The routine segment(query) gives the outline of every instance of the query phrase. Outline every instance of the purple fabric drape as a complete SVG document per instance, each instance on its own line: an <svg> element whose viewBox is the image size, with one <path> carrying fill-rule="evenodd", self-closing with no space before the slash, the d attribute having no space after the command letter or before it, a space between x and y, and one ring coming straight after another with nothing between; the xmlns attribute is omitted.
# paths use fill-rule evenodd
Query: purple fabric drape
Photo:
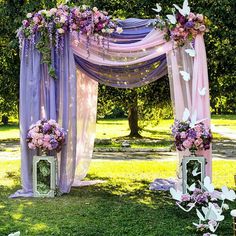
<svg viewBox="0 0 236 236"><path fill-rule="evenodd" d="M118 23L125 29L121 35L114 34L109 43L102 44L91 39L89 43L89 51L87 38L82 36L79 38L78 34L67 34L64 39L64 52L58 55L53 48L53 60L58 79L55 80L48 76L47 67L40 63L41 56L35 48L27 51L24 44L21 58L20 91L20 113L21 161L22 190L16 192L12 197L25 196L32 196L32 158L36 151L29 150L25 141L28 128L33 123L42 118L55 119L68 132L66 143L61 152L57 155L59 164L58 173L58 181L61 192L68 193L73 183L77 186L87 173L92 154L95 134L97 91L97 82L120 88L132 88L149 83L161 77L167 73L166 60L166 53L171 58L167 61L171 68L175 68L182 63L190 62L184 65L196 81L201 77L202 67L193 66L193 60L188 60L176 57L172 50L173 46L171 42L167 42L163 39L164 33L150 27L151 20L129 19ZM189 100L188 95L179 85L174 98L175 102L179 101L176 112L178 118L186 105L181 101L181 97ZM172 85L178 83L179 78L179 70L169 70L169 75L173 78ZM203 102L197 109L203 105L207 111L210 103ZM204 73L204 83L208 90L207 75ZM197 104L203 98L199 97L193 103ZM204 61L204 71L206 68L206 61ZM200 58L196 59L200 62Z"/></svg>

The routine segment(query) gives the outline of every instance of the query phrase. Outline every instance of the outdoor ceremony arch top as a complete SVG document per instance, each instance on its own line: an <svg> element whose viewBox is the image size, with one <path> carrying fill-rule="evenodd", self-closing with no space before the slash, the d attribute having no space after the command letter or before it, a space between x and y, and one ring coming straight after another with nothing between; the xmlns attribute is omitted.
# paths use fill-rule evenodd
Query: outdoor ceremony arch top
<svg viewBox="0 0 236 236"><path fill-rule="evenodd" d="M14 196L32 196L32 158L37 152L28 148L26 141L27 131L30 125L43 118L56 120L68 132L66 142L61 152L57 154L59 163L58 167L59 187L61 192L68 193L73 185L77 185L86 175L92 156L95 134L97 95L98 82L111 86L121 88L133 88L147 84L160 78L168 73L170 79L171 93L176 118L181 120L185 109L197 113L197 119L204 119L205 124L210 125L209 94L206 53L202 34L197 35L194 42L196 55L192 58L185 50L191 46L176 47L172 41L167 42L164 38L164 32L156 29L150 25L154 20L129 19L119 22L119 26L123 28L122 34L113 33L109 40L109 45L106 39L102 46L92 39L88 42L87 37L74 32L68 32L63 37L63 51L59 54L56 48L52 46L52 60L57 76L57 80L49 76L47 64L41 64L42 54L34 47L29 47L26 39L23 40L21 58L20 87L20 122L22 190L17 192ZM211 150L201 152L207 159L207 175L211 177ZM182 79L181 70L190 73L190 79ZM206 91L204 95L198 92L204 87ZM182 156L183 152L178 154Z"/></svg>

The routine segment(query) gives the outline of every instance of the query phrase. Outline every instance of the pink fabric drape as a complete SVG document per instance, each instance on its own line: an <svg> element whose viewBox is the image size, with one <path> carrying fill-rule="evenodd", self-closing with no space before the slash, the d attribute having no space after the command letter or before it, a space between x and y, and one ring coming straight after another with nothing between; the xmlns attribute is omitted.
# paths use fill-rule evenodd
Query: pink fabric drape
<svg viewBox="0 0 236 236"><path fill-rule="evenodd" d="M186 46L182 48L177 48L167 54L168 71L170 80L172 100L175 112L175 118L181 120L182 120L183 114L186 107L192 115L195 111L197 114L197 120L202 120L203 118L206 125L210 126L210 114L209 91L209 87L207 67L207 62L204 42L203 35L197 35L195 42L195 50L196 54L193 58L188 55L185 50L190 47ZM210 177L212 176L212 153L211 149L206 151L200 151L196 154L203 155L207 160L206 175ZM179 176L181 179L181 173L180 164L182 160L183 156L188 156L190 152L186 151L187 152L178 152L179 160ZM185 81L181 75L179 71L187 71L190 75L190 81ZM200 94L199 89L200 91L205 88L205 94Z"/></svg>

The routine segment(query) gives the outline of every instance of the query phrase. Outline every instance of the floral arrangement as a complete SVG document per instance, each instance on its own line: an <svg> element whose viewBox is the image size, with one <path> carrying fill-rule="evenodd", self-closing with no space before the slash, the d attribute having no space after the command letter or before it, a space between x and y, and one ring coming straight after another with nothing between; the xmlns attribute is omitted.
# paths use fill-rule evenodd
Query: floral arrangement
<svg viewBox="0 0 236 236"><path fill-rule="evenodd" d="M194 124L191 123L190 120L186 121L183 121L175 120L174 124L172 127L172 134L175 140L175 143L176 147L179 151L183 151L187 149L188 149L192 152L196 151L197 150L207 150L210 148L210 144L212 140L212 134L210 129L205 126L202 122Z"/></svg>
<svg viewBox="0 0 236 236"><path fill-rule="evenodd" d="M41 62L48 64L49 69L49 73L52 77L56 77L54 69L51 60L51 50L52 46L55 46L57 51L63 53L64 41L64 35L69 32L77 32L79 36L82 35L86 35L89 43L90 36L94 36L93 39L96 39L102 42L104 47L104 38L110 36L113 32L122 33L122 28L118 27L116 23L111 20L111 18L106 11L100 11L95 7L91 9L89 6L84 5L80 7L70 7L66 5L60 5L56 8L53 8L49 10L40 10L40 11L27 14L27 18L22 21L22 26L18 30L17 36L18 35L21 47L24 39L26 48L34 46L43 54L43 61ZM40 33L40 37L36 36Z"/></svg>
<svg viewBox="0 0 236 236"><path fill-rule="evenodd" d="M195 188L195 184L189 187L189 193L184 194L180 191L176 190L173 188L169 189L173 199L177 201L176 203L180 208L186 212L190 212L192 209L196 209L196 213L199 221L198 223L192 223L196 228L198 232L202 232L204 236L217 236L214 234L218 228L220 224L224 219L223 212L229 209L229 205L224 202L227 201L235 201L236 195L234 191L230 190L226 187L222 187L222 191L216 191L210 181L210 177L205 177L204 183L199 182L202 188Z"/></svg>
<svg viewBox="0 0 236 236"><path fill-rule="evenodd" d="M167 16L160 15L161 10L162 10L161 6L157 3L157 9L153 9L159 14L156 16L156 20L154 24L156 28L163 29L166 31L165 38L167 41L172 40L176 42L178 46L182 46L188 41L190 42L195 39L198 34L202 34L208 31L207 24L208 26L208 19L201 14L197 14L190 11L190 8L188 4L188 0L185 0L182 8L175 4L172 10L172 14L166 15Z"/></svg>
<svg viewBox="0 0 236 236"><path fill-rule="evenodd" d="M50 120L42 119L31 125L28 131L27 138L26 140L30 149L35 149L37 148L42 150L46 152L48 151L55 150L56 152L60 152L65 141L66 132L61 128L59 126L56 122L55 120Z"/></svg>

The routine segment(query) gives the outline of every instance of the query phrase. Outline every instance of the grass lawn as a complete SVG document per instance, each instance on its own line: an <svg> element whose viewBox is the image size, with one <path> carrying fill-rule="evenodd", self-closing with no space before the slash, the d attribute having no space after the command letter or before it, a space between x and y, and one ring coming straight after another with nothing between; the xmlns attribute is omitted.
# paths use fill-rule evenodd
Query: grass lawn
<svg viewBox="0 0 236 236"><path fill-rule="evenodd" d="M0 235L4 236L11 232L20 230L22 236L46 235L75 236L121 236L125 235L132 236L192 236L196 235L191 223L196 221L195 212L188 214L178 209L168 193L162 192L155 192L148 190L150 182L159 177L163 178L173 176L175 176L175 171L176 163L166 161L162 162L152 161L101 161L97 160L92 162L90 170L87 179L102 179L106 181L105 183L93 186L77 188L73 188L70 194L53 199L8 199L8 195L19 188L19 161L0 161ZM214 181L216 186L219 187L226 183L232 188L234 185L232 176L236 169L236 161L214 161L213 165L214 171ZM226 219L219 229L218 236L228 236L233 234L232 229L232 220L227 211ZM231 207L236 209L236 203L232 203Z"/></svg>
<svg viewBox="0 0 236 236"><path fill-rule="evenodd" d="M216 126L224 126L228 128L229 129L236 131L236 115L213 115L212 119L212 123Z"/></svg>

